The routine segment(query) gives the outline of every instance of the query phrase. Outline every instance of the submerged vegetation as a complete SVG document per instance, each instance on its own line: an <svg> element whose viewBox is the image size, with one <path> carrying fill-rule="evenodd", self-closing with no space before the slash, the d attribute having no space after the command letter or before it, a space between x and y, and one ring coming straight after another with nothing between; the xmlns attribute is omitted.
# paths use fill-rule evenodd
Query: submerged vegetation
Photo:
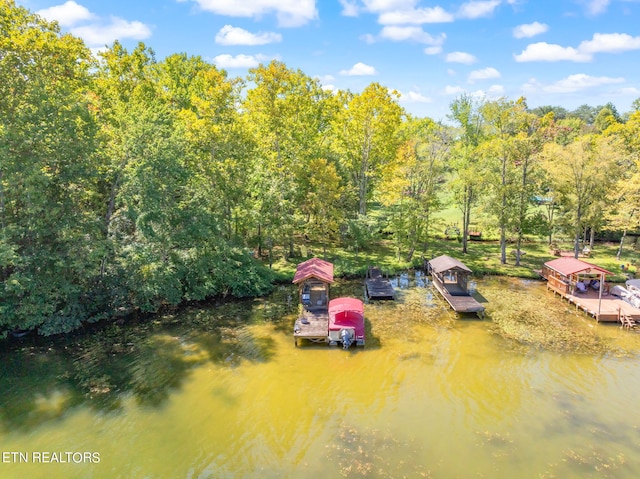
<svg viewBox="0 0 640 479"><path fill-rule="evenodd" d="M619 115L612 104L602 106L585 120L583 107L572 114L555 107L530 109L524 99L481 100L463 95L451 104L450 124L410 117L400 106L398 93L374 82L359 92L324 90L318 80L276 61L251 69L247 78L234 78L201 58L175 53L158 62L152 49L141 43L131 52L117 42L95 57L82 41L10 0L0 3L0 337L34 331L42 335L66 333L104 319L120 319L217 297L251 297L269 292L275 280L288 279L296 260L315 255L334 260L338 276L360 275L374 262L395 271L421 265L423 259L440 253L461 254L476 272L534 277L552 242L563 240L576 256L585 245L624 278L617 263L630 263L623 273L634 272L638 259L637 234L640 229L640 111ZM605 250L595 243L598 235L616 243ZM471 237L494 242L470 242Z"/></svg>
<svg viewBox="0 0 640 479"><path fill-rule="evenodd" d="M566 314L558 314L551 308L541 308L540 302L531 300L526 293L507 290L492 300L490 317L493 327L497 333L506 338L527 346L559 352L567 352L585 354L595 354L610 352L611 347L591 329L568 318Z"/></svg>
<svg viewBox="0 0 640 479"><path fill-rule="evenodd" d="M604 354L615 357L637 356L638 352L636 341L623 345L612 339L596 326L595 320L565 301L542 290L529 289L516 286L511 280L495 278L492 288L484 287L488 302L487 316L491 321L489 328L497 335L528 351L532 348L538 350L585 355L599 355ZM602 327L606 330L610 328L619 329L619 325L611 324Z"/></svg>

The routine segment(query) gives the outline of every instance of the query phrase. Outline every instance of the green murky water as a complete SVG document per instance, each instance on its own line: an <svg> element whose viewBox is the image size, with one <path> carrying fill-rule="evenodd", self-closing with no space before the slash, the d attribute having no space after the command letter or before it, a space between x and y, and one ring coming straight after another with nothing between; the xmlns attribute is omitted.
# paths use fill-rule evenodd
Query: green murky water
<svg viewBox="0 0 640 479"><path fill-rule="evenodd" d="M110 327L97 335L51 345L46 342L16 344L0 351L0 478L325 478L329 477L534 478L637 478L640 474L640 361L640 335L595 322L546 292L542 284L510 279L478 280L477 290L492 304L510 293L601 338L608 351L598 355L551 352L509 341L498 335L490 320L457 319L431 291L403 278L399 302L366 305L368 340L364 351L313 345L295 348L290 330L297 311L295 290L281 286L269 299L191 310L133 327ZM340 283L331 295L362 295L361 283Z"/></svg>

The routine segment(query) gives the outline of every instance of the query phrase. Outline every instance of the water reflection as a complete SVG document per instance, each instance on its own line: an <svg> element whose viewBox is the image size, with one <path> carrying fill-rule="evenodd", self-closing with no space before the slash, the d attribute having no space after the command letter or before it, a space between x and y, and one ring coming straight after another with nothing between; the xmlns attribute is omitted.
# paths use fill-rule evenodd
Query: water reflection
<svg viewBox="0 0 640 479"><path fill-rule="evenodd" d="M194 308L133 325L111 326L90 336L53 341L15 342L0 351L0 443L4 451L97 449L104 459L97 465L43 467L36 464L0 464L1 477L203 477L320 477L600 477L633 478L639 473L640 420L633 414L640 391L640 373L634 353L640 348L640 337L610 325L598 325L547 293L539 283L497 278L476 281L478 290L487 301L487 317L513 305L504 298L530 303L600 337L608 352L593 354L552 352L504 337L487 321L461 319L451 312L423 275L410 273L397 276L398 300L366 304L367 348L347 352L321 345L295 348L290 331L298 310L295 287L281 286L268 298ZM357 281L338 281L331 294L364 297L363 285Z"/></svg>

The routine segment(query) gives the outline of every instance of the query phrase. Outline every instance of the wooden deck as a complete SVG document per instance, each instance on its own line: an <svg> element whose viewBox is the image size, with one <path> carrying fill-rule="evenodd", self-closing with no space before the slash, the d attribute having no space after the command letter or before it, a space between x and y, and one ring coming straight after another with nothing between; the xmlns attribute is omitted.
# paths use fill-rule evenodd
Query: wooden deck
<svg viewBox="0 0 640 479"><path fill-rule="evenodd" d="M558 294L594 318L599 322L619 322L623 325L629 325L631 320L636 323L640 322L640 309L635 308L628 303L617 297L607 294L602 296L601 303L599 300L599 292L591 289L584 293L571 294L562 288L555 285L551 282L547 282L547 288Z"/></svg>
<svg viewBox="0 0 640 479"><path fill-rule="evenodd" d="M381 271L376 267L371 267L368 271L366 281L365 279L366 293L368 298L374 300L391 300L395 299L395 291L388 279L383 278Z"/></svg>
<svg viewBox="0 0 640 479"><path fill-rule="evenodd" d="M294 341L297 346L298 343L298 339L306 339L315 342L327 342L328 338L329 315L327 309L311 311L305 309L301 317L297 319L294 325Z"/></svg>
<svg viewBox="0 0 640 479"><path fill-rule="evenodd" d="M432 277L432 282L436 288L454 311L457 313L476 313L480 318L484 317L484 313L485 307L456 284L443 284L434 274Z"/></svg>

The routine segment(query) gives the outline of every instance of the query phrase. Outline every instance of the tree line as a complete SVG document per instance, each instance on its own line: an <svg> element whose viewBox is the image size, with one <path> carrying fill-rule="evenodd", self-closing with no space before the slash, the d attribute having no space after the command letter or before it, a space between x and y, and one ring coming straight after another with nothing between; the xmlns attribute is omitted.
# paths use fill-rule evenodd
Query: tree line
<svg viewBox="0 0 640 479"><path fill-rule="evenodd" d="M578 239L585 232L609 228L623 232L637 229L640 200L638 147L639 111L620 116L611 104L586 117L588 106L573 113L558 107L527 108L526 100L458 98L452 103L449 124L409 116L398 103L400 94L374 82L359 93L325 91L318 80L276 61L251 69L246 78L233 78L201 58L179 53L157 61L152 50L141 43L131 52L117 42L95 57L80 40L11 1L0 2L0 336L12 331L36 330L45 335L71 331L88 322L216 296L254 296L270 290L272 274L254 255L271 259L277 250L290 257L299 234L324 243L339 242L357 252L384 228L408 261L425 247L439 226L434 215L445 206L445 197L460 207L463 219L462 249L466 252L468 227L479 211L499 229L503 262L507 240L564 229ZM369 209L373 203L380 206L375 218ZM544 197L545 215L536 200Z"/></svg>

